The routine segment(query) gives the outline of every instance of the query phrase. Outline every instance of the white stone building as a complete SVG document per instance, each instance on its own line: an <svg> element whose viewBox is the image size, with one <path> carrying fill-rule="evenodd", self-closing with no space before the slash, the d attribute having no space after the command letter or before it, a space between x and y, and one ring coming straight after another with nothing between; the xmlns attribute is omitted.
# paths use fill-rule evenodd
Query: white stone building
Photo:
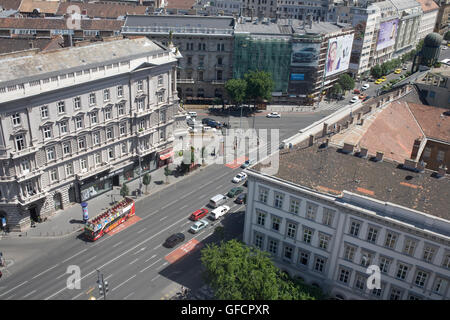
<svg viewBox="0 0 450 320"><path fill-rule="evenodd" d="M30 226L31 219L36 221L66 207L71 203L82 202L138 177L140 161L142 165L142 172L149 172L170 160L175 135L185 131L183 126L185 115L180 115L176 86L176 67L179 57L169 49L144 38L124 39L62 49L40 53L35 50L21 53L0 56L0 216L6 217L9 230L24 230Z"/></svg>
<svg viewBox="0 0 450 320"><path fill-rule="evenodd" d="M420 3L423 13L419 24L418 39L422 39L426 37L426 35L433 32L436 23L437 17L439 11L439 7L435 1L431 0L415 0Z"/></svg>

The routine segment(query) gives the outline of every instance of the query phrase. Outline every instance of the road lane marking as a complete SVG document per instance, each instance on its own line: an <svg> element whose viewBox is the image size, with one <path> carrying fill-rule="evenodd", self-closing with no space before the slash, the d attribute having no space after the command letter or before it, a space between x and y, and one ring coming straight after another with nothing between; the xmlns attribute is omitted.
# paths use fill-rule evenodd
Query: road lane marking
<svg viewBox="0 0 450 320"><path fill-rule="evenodd" d="M137 232L138 234L144 231L145 230L147 229L145 228L144 228Z"/></svg>
<svg viewBox="0 0 450 320"><path fill-rule="evenodd" d="M5 299L8 300L12 299L15 295L14 293L13 295Z"/></svg>
<svg viewBox="0 0 450 320"><path fill-rule="evenodd" d="M76 296L71 299L72 300L74 300L81 296L83 293L83 292L80 293L76 295Z"/></svg>
<svg viewBox="0 0 450 320"><path fill-rule="evenodd" d="M188 207L188 205L186 205L182 207L179 209L181 210Z"/></svg>
<svg viewBox="0 0 450 320"><path fill-rule="evenodd" d="M87 263L91 261L97 257L98 256L93 256L93 257L85 261L85 263Z"/></svg>
<svg viewBox="0 0 450 320"><path fill-rule="evenodd" d="M29 282L27 281L24 282L17 286L1 294L0 297L1 297L14 290L27 283Z"/></svg>
<svg viewBox="0 0 450 320"><path fill-rule="evenodd" d="M142 273L143 272L154 265L160 261L161 261L161 258L159 259L147 267L141 270L140 272Z"/></svg>
<svg viewBox="0 0 450 320"><path fill-rule="evenodd" d="M183 226L187 224L191 223L191 221L186 221L185 223L180 226Z"/></svg>
<svg viewBox="0 0 450 320"><path fill-rule="evenodd" d="M31 295L35 293L37 290L33 290L33 291L24 296L23 298L26 298Z"/></svg>
<svg viewBox="0 0 450 320"><path fill-rule="evenodd" d="M124 301L125 300L130 297L130 296L134 294L134 292L133 292L128 295L124 297Z"/></svg>
<svg viewBox="0 0 450 320"><path fill-rule="evenodd" d="M134 278L135 276L136 278L136 274L134 275L128 279L123 282L119 285L113 288L111 291L115 291L113 290L117 289L123 285L127 282Z"/></svg>
<svg viewBox="0 0 450 320"><path fill-rule="evenodd" d="M153 256L146 260L144 261L147 262L157 256L156 255L155 253Z"/></svg>
<svg viewBox="0 0 450 320"><path fill-rule="evenodd" d="M112 274L111 274L104 279L105 280L106 280L112 277L114 275Z"/></svg>
<svg viewBox="0 0 450 320"><path fill-rule="evenodd" d="M158 221L162 221L168 218L168 216L165 216L163 217Z"/></svg>
<svg viewBox="0 0 450 320"><path fill-rule="evenodd" d="M147 248L145 247L142 248L134 253L135 255L145 250Z"/></svg>
<svg viewBox="0 0 450 320"><path fill-rule="evenodd" d="M121 241L119 242L114 245L113 244L113 248L114 248L120 245L123 241Z"/></svg>
<svg viewBox="0 0 450 320"><path fill-rule="evenodd" d="M162 209L159 210L162 210L171 205L174 204L174 203L180 201L178 200L174 201L173 201L166 205L160 208Z"/></svg>
<svg viewBox="0 0 450 320"><path fill-rule="evenodd" d="M159 245L158 245L154 248L152 249L154 250L158 249L161 245L160 243Z"/></svg>
<svg viewBox="0 0 450 320"><path fill-rule="evenodd" d="M159 275L158 275L152 279L151 278L151 282L152 282L161 276Z"/></svg>
<svg viewBox="0 0 450 320"><path fill-rule="evenodd" d="M56 265L44 271L32 278L33 279L34 279L40 276L41 275L42 275L47 272L57 267L59 264Z"/></svg>
<svg viewBox="0 0 450 320"><path fill-rule="evenodd" d="M69 275L65 273L61 275L56 278L56 280L57 280L67 275Z"/></svg>
<svg viewBox="0 0 450 320"><path fill-rule="evenodd" d="M138 258L129 263L129 265L130 265L138 261L140 259Z"/></svg>
<svg viewBox="0 0 450 320"><path fill-rule="evenodd" d="M169 263L167 262L166 262L160 266L155 270L159 270L157 269L161 268L167 265Z"/></svg>
<svg viewBox="0 0 450 320"><path fill-rule="evenodd" d="M83 250L72 256L68 258L61 262L64 263L73 258L86 251L87 251L87 249L83 249Z"/></svg>

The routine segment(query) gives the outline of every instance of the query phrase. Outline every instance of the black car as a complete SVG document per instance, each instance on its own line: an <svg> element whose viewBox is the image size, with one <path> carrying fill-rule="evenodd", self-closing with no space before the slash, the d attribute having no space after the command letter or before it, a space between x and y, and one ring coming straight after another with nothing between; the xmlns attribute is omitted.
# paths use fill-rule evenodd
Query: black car
<svg viewBox="0 0 450 320"><path fill-rule="evenodd" d="M373 98L371 96L368 96L364 97L362 101L364 102L370 99L371 98Z"/></svg>
<svg viewBox="0 0 450 320"><path fill-rule="evenodd" d="M247 194L246 193L242 193L235 199L235 203L240 204L246 203L246 198Z"/></svg>
<svg viewBox="0 0 450 320"><path fill-rule="evenodd" d="M185 239L185 235L182 233L177 233L170 236L170 237L166 239L165 243L163 245L168 248L172 248L178 244L179 243L183 242Z"/></svg>

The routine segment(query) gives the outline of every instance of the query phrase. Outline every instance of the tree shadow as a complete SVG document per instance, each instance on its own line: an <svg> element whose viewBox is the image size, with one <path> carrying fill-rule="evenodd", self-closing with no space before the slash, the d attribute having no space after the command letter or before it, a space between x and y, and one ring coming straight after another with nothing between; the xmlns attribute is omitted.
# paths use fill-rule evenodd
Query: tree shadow
<svg viewBox="0 0 450 320"><path fill-rule="evenodd" d="M84 224L84 221L82 220L72 219L68 222L71 224Z"/></svg>
<svg viewBox="0 0 450 320"><path fill-rule="evenodd" d="M164 181L160 180L156 181L153 182L157 185L161 185L164 184Z"/></svg>

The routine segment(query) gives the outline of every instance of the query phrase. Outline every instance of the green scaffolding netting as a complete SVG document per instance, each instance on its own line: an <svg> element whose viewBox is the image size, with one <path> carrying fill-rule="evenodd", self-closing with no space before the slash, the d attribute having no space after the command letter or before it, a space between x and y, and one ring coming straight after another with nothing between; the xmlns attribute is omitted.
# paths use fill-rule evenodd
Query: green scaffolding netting
<svg viewBox="0 0 450 320"><path fill-rule="evenodd" d="M256 37L249 35L235 35L233 65L233 78L238 79L244 77L244 74L251 70L258 71L265 71L271 73L275 85L274 92L287 92L289 80L289 71L292 46L290 41L280 38L279 39L273 38Z"/></svg>

